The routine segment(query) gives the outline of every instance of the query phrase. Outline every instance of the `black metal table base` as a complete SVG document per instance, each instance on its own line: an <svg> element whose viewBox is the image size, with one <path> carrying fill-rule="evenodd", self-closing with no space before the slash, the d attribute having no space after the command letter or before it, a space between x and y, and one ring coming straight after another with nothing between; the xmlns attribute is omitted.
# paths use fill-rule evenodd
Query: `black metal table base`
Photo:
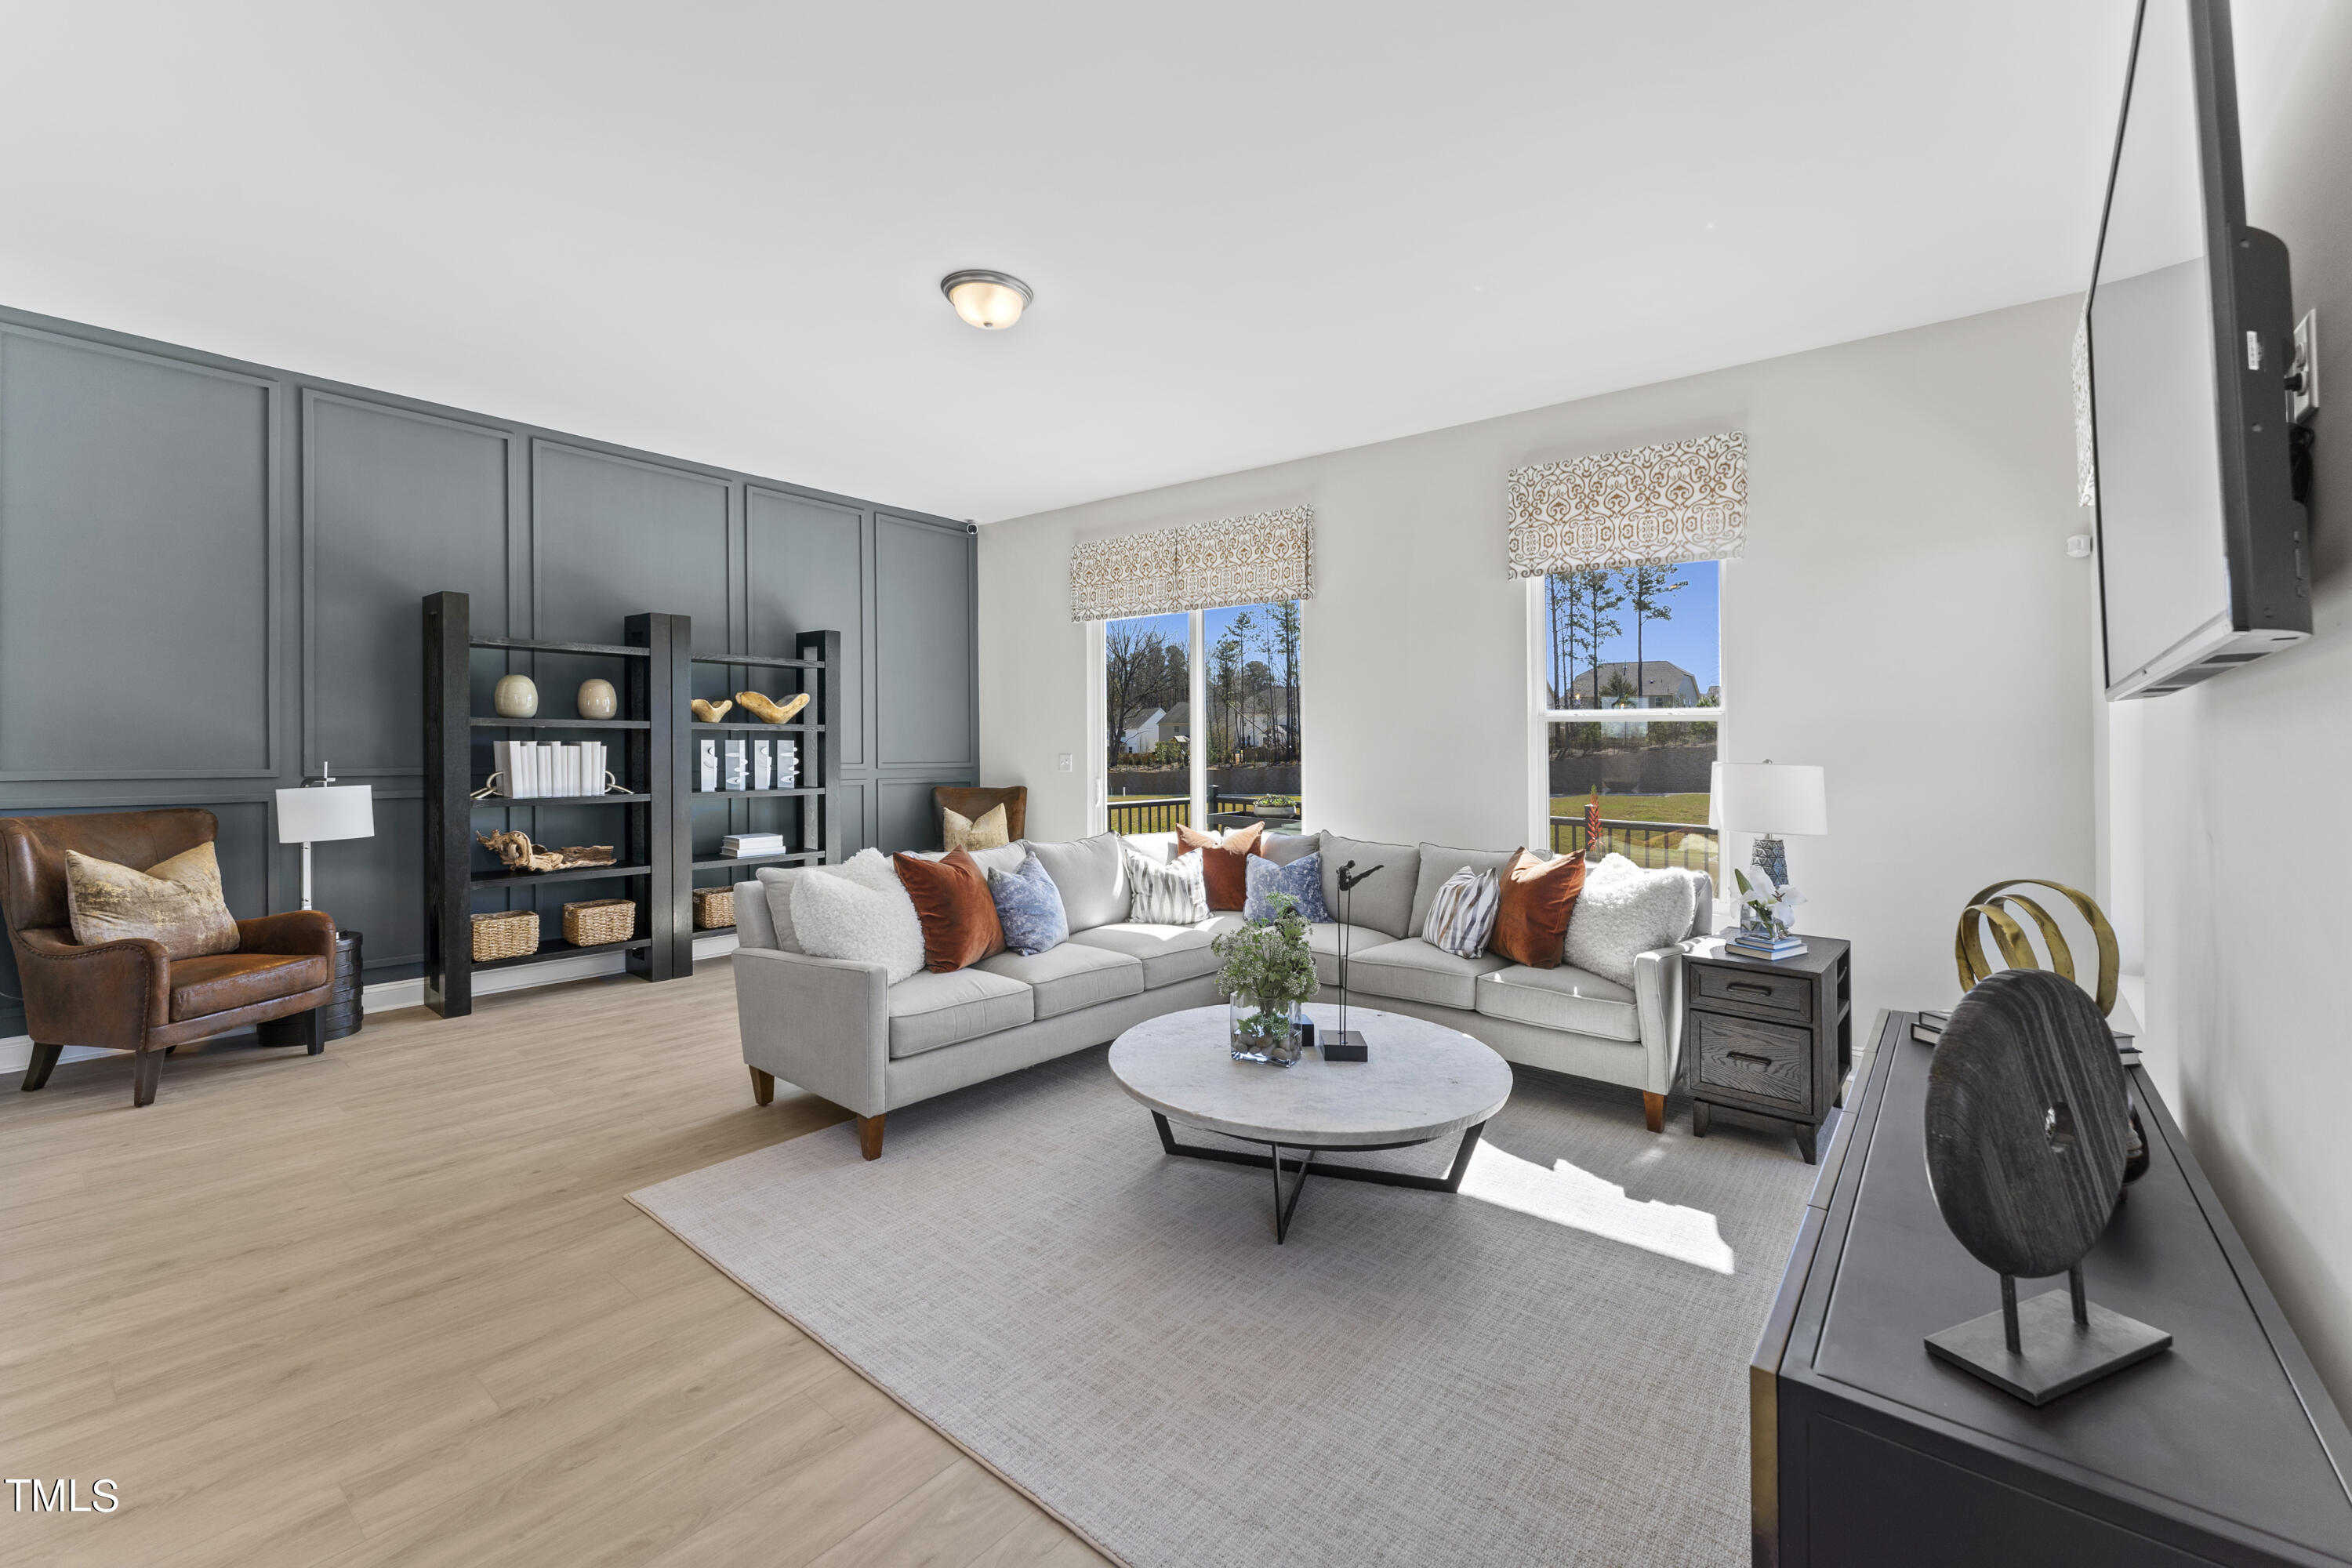
<svg viewBox="0 0 2352 1568"><path fill-rule="evenodd" d="M1153 1110L1153 1120L1166 1154L1269 1169L1274 1182L1276 1244L1285 1242L1310 1167L1316 1175L1447 1194L1458 1193L1485 1123L1474 1124L1465 1131L1448 1174L1440 1177L1359 1166L1317 1163L1317 1155L1332 1152L1366 1152L1422 1146L1435 1140L1412 1140L1391 1143L1301 1148L1297 1158L1285 1158L1282 1145L1269 1143L1267 1156L1236 1150L1178 1143L1167 1115ZM1297 1176L1286 1197L1283 1184L1285 1172L1295 1172Z"/></svg>

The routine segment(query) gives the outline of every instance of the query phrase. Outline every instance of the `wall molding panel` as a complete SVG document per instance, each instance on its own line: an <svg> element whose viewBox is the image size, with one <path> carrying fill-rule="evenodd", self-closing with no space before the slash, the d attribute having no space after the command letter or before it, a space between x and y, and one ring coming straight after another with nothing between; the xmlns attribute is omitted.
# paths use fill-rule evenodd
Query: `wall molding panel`
<svg viewBox="0 0 2352 1568"><path fill-rule="evenodd" d="M970 775L976 752L975 543L963 522L0 307L0 816L197 805L218 813L225 883L240 919L295 906L299 849L276 844L272 792L320 771L374 788L377 834L314 850L316 903L365 935L371 994L403 997L423 958L420 597L443 587L468 591L481 633L618 640L622 615L652 610L693 616L698 654L788 654L799 631L840 629L849 692L841 821L847 847L921 847L936 838L914 791ZM477 703L509 664L540 679L542 715L568 714L584 660L539 672L527 658L476 655ZM880 763L883 717L910 703L940 734L898 721L898 761ZM741 812L700 808L697 836L714 839ZM0 995L0 1040L22 1031L22 1010ZM0 948L0 993L17 993L13 958ZM550 834L578 831L561 811L545 814ZM885 622L912 641L884 654ZM563 887L524 895L551 910Z"/></svg>

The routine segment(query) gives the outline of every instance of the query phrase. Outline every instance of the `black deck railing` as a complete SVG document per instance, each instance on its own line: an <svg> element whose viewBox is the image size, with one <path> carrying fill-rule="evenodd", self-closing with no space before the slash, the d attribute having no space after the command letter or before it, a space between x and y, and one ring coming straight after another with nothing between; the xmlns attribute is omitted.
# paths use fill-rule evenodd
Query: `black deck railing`
<svg viewBox="0 0 2352 1568"><path fill-rule="evenodd" d="M1603 846L1607 851L1621 853L1647 868L1680 868L1706 872L1719 893L1722 888L1719 832L1705 826L1602 818ZM1586 844L1585 819L1581 816L1553 816L1549 819L1553 853L1559 854L1584 850Z"/></svg>
<svg viewBox="0 0 2352 1568"><path fill-rule="evenodd" d="M1150 797L1115 796L1108 801L1108 828L1123 835L1171 831L1180 825L1191 826L1191 803L1189 797L1171 796Z"/></svg>

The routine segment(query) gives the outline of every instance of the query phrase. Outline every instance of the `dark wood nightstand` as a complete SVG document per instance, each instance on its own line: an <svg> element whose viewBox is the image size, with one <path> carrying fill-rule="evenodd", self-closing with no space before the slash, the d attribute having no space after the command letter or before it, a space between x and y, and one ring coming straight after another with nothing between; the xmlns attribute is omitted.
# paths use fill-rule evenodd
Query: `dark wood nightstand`
<svg viewBox="0 0 2352 1568"><path fill-rule="evenodd" d="M1713 1114L1794 1136L1808 1164L1816 1162L1816 1132L1832 1107L1839 1103L1852 1058L1850 942L1801 932L1809 951L1788 960L1764 961L1727 955L1719 938L1695 942L1685 961L1682 1056L1694 1107L1694 1132L1705 1137Z"/></svg>

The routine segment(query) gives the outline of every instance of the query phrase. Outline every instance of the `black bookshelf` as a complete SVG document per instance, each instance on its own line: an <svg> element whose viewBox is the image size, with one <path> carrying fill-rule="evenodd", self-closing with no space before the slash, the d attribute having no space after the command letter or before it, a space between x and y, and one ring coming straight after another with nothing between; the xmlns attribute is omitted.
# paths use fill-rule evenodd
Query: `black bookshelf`
<svg viewBox="0 0 2352 1568"><path fill-rule="evenodd" d="M473 635L468 595L452 591L426 595L423 601L425 719L425 1000L443 1017L471 1012L474 971L508 968L560 958L620 952L629 972L651 982L691 973L690 810L678 797L691 625L688 616L647 613L627 617L623 644L564 642ZM471 920L478 897L532 890L537 885L611 881L638 907L635 928L628 941L575 947L545 927L554 910L540 910L543 928L540 948L530 955L477 963L472 957ZM490 771L476 750L500 731L614 732L622 792L595 796L472 799ZM624 717L608 720L539 718L514 720L472 712L470 663L476 650L529 657L533 679L551 684L544 659L591 659L599 670L618 661ZM475 842L478 815L525 813L535 841L540 807L618 812L611 835L617 864L544 873L509 872Z"/></svg>
<svg viewBox="0 0 2352 1568"><path fill-rule="evenodd" d="M679 662L690 688L692 668L724 668L727 689L703 695L729 698L738 689L791 683L788 689L767 692L780 700L805 692L811 700L794 721L781 725L731 721L708 724L690 719L690 689L683 690L677 703L677 806L682 818L680 867L688 885L686 914L681 924L682 973L690 973L693 937L730 932L734 927L691 930L691 888L725 886L765 865L833 864L840 860L841 829L836 815L841 771L835 729L837 724L843 636L835 630L798 633L793 658L737 654L697 656ZM699 791L698 741L706 737L722 742L731 735L790 738L800 745L800 784L792 789ZM724 811L722 832L769 830L781 832L789 847L783 853L736 859L691 852L698 807ZM763 801L777 803L782 824L772 828L753 828L751 807Z"/></svg>

